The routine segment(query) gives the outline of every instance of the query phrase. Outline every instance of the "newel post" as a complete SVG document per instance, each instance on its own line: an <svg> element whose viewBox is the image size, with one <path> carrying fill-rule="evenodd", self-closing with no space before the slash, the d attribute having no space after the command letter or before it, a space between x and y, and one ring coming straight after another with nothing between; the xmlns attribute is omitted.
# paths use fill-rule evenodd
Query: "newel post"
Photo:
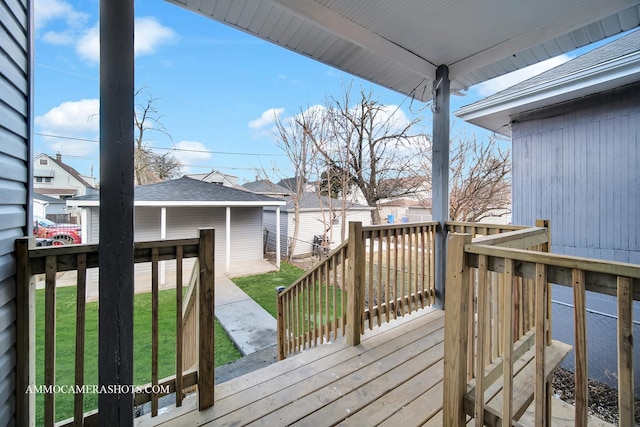
<svg viewBox="0 0 640 427"><path fill-rule="evenodd" d="M21 238L16 240L16 255L17 259L16 278L16 425L35 425L35 393L26 393L27 387L35 385L35 282L31 277L31 272L29 258L29 249L35 246L35 237Z"/></svg>
<svg viewBox="0 0 640 427"><path fill-rule="evenodd" d="M198 405L200 411L214 405L214 369L215 365L214 350L214 323L215 319L214 308L215 262L214 258L215 250L215 231L211 229L199 229L199 272L200 276L198 294L198 320L197 324L198 348Z"/></svg>
<svg viewBox="0 0 640 427"><path fill-rule="evenodd" d="M349 345L356 345L360 343L364 309L364 288L365 266L365 249L361 222L349 222L348 250L347 254L348 264L347 321L346 329L347 341Z"/></svg>
<svg viewBox="0 0 640 427"><path fill-rule="evenodd" d="M468 318L471 307L469 307L470 277L469 269L466 264L466 258L464 250L465 245L471 243L472 237L467 234L450 234L447 243L447 262L446 281L447 297L445 301L445 327L443 413L443 425L454 427L460 427L466 424L466 416L463 409L464 397L467 387Z"/></svg>

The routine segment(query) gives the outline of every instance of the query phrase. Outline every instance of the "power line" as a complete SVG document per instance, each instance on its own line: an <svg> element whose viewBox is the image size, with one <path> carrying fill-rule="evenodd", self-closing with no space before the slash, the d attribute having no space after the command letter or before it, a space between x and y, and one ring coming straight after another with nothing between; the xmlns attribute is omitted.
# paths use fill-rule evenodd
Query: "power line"
<svg viewBox="0 0 640 427"><path fill-rule="evenodd" d="M192 152L210 154L232 155L251 156L278 157L287 157L283 154L263 153L253 153L231 152L215 151L209 150L191 149L171 147L151 147L153 146L144 148L170 151L183 152ZM34 133L35 135L54 138L87 142L92 142L99 143L99 140L66 136L57 135L40 133Z"/></svg>

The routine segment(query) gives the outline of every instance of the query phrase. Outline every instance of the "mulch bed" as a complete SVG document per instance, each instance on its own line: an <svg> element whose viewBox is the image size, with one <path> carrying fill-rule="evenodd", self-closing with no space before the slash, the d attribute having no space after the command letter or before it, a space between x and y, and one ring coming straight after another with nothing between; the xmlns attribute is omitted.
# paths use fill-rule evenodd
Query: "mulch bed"
<svg viewBox="0 0 640 427"><path fill-rule="evenodd" d="M589 414L597 417L607 422L618 425L618 395L617 390L599 382L589 380L589 396L588 400L589 408ZM575 393L574 373L558 367L555 373L552 383L555 394L564 401L570 404L575 404ZM635 400L635 425L640 427L640 399Z"/></svg>

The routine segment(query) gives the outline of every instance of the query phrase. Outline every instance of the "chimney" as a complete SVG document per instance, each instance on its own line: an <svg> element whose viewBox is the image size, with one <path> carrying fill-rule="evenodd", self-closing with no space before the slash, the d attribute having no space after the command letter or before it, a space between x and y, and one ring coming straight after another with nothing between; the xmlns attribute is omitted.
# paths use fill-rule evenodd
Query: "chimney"
<svg viewBox="0 0 640 427"><path fill-rule="evenodd" d="M60 152L57 152L56 155L56 161L61 162L62 156Z"/></svg>

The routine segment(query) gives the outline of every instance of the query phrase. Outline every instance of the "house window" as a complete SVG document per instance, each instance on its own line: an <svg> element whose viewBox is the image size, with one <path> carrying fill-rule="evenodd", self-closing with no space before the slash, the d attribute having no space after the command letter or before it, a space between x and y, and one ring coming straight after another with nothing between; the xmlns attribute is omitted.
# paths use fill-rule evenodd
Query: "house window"
<svg viewBox="0 0 640 427"><path fill-rule="evenodd" d="M46 159L39 159L39 164L42 165L48 165L48 160Z"/></svg>
<svg viewBox="0 0 640 427"><path fill-rule="evenodd" d="M37 183L52 183L52 177L43 177L37 176L39 177L35 177L36 184Z"/></svg>
<svg viewBox="0 0 640 427"><path fill-rule="evenodd" d="M52 177L44 177L44 182L47 183L51 183L52 181Z"/></svg>
<svg viewBox="0 0 640 427"><path fill-rule="evenodd" d="M42 183L43 181L43 177L37 177L35 178L37 183Z"/></svg>

